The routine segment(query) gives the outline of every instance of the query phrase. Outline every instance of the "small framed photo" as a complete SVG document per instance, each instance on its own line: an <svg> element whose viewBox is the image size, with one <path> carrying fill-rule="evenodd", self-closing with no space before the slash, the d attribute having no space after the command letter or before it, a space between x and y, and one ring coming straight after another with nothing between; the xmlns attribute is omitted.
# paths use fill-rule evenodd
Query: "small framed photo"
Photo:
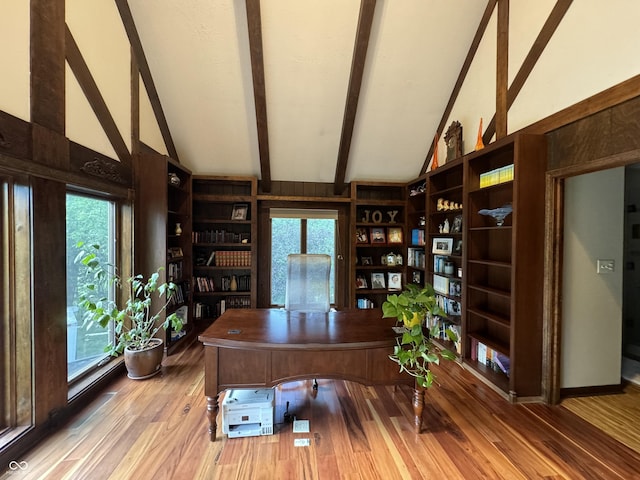
<svg viewBox="0 0 640 480"><path fill-rule="evenodd" d="M403 233L402 228L396 227L389 227L387 233L387 242L390 244L402 244L403 242Z"/></svg>
<svg viewBox="0 0 640 480"><path fill-rule="evenodd" d="M385 278L384 273L372 273L371 275L371 279L372 289L386 289Z"/></svg>
<svg viewBox="0 0 640 480"><path fill-rule="evenodd" d="M359 289L364 289L368 288L368 286L367 281L365 276L359 273L356 277L356 288Z"/></svg>
<svg viewBox="0 0 640 480"><path fill-rule="evenodd" d="M457 240L454 248L452 253L455 255L462 255L463 240L462 239L458 239L460 240Z"/></svg>
<svg viewBox="0 0 640 480"><path fill-rule="evenodd" d="M368 236L367 229L365 228L357 228L356 231L356 243L361 244L365 244L369 243L368 240Z"/></svg>
<svg viewBox="0 0 640 480"><path fill-rule="evenodd" d="M248 208L248 204L234 204L231 219L234 220L246 220L247 218Z"/></svg>
<svg viewBox="0 0 640 480"><path fill-rule="evenodd" d="M402 289L402 282L401 280L402 276L400 273L396 272L389 272L388 275L388 288L389 290L398 291Z"/></svg>
<svg viewBox="0 0 640 480"><path fill-rule="evenodd" d="M370 231L371 241L372 244L386 244L386 238L385 229L383 228L376 227L372 227Z"/></svg>
<svg viewBox="0 0 640 480"><path fill-rule="evenodd" d="M373 265L372 257L368 256L364 257L362 257L361 262L362 265L365 266L369 266Z"/></svg>
<svg viewBox="0 0 640 480"><path fill-rule="evenodd" d="M439 237L433 238L432 245L432 253L435 254L448 255L452 253L453 242L453 238L446 238Z"/></svg>
<svg viewBox="0 0 640 480"><path fill-rule="evenodd" d="M422 275L420 271L413 270L415 271L412 272L412 282L416 284L422 284Z"/></svg>
<svg viewBox="0 0 640 480"><path fill-rule="evenodd" d="M461 233L462 231L462 215L456 215L452 223L451 229L451 233Z"/></svg>
<svg viewBox="0 0 640 480"><path fill-rule="evenodd" d="M168 249L168 258L171 259L179 258L183 256L183 252L181 248L182 247L172 247Z"/></svg>

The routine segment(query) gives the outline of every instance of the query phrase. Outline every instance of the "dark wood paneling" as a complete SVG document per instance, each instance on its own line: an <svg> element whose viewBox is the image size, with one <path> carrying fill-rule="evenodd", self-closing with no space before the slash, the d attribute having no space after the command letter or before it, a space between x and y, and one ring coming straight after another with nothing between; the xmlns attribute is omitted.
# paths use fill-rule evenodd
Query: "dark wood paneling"
<svg viewBox="0 0 640 480"><path fill-rule="evenodd" d="M497 62L496 75L496 113L495 117L496 131L496 138L498 139L507 136L507 115L508 107L507 102L508 80L509 29L509 0L498 0L497 31L497 53L496 58Z"/></svg>
<svg viewBox="0 0 640 480"><path fill-rule="evenodd" d="M65 0L31 0L30 9L30 20L31 30L30 34L31 74L31 121L61 134L65 132Z"/></svg>
<svg viewBox="0 0 640 480"><path fill-rule="evenodd" d="M133 175L132 169L113 159L74 142L70 142L70 148L71 164L72 170L82 174L106 182L126 187L131 187Z"/></svg>
<svg viewBox="0 0 640 480"><path fill-rule="evenodd" d="M0 111L0 153L19 158L31 159L31 124L9 114L4 112Z"/></svg>
<svg viewBox="0 0 640 480"><path fill-rule="evenodd" d="M63 135L34 123L31 130L32 136L32 160L38 163L61 169L68 169L69 163L69 143L67 138Z"/></svg>
<svg viewBox="0 0 640 480"><path fill-rule="evenodd" d="M33 353L34 357L35 419L37 424L42 424L66 406L67 400L66 341L66 286L65 201L66 189L63 183L42 179L34 178L32 186L33 210L33 218L32 222L34 243L32 256L33 266L33 280L32 291L33 295L34 341Z"/></svg>

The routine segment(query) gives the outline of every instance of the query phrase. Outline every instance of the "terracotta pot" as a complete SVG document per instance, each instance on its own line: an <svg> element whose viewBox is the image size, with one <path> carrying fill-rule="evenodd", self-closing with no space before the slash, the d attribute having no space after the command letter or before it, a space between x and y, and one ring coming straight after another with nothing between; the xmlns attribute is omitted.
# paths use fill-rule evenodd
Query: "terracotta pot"
<svg viewBox="0 0 640 480"><path fill-rule="evenodd" d="M125 363L128 373L128 377L134 379L145 379L153 376L160 372L164 354L163 341L160 339L152 339L148 348L141 350L132 350L127 347L124 352L124 357Z"/></svg>

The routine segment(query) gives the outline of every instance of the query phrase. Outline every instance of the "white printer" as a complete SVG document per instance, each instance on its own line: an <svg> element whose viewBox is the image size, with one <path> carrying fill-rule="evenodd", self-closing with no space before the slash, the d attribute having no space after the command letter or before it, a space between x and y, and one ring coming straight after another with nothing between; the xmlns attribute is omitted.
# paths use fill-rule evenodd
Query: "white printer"
<svg viewBox="0 0 640 480"><path fill-rule="evenodd" d="M274 408L275 402L275 388L269 388L265 389L231 389L226 392L222 405L223 431L230 438L267 435L273 435Z"/></svg>

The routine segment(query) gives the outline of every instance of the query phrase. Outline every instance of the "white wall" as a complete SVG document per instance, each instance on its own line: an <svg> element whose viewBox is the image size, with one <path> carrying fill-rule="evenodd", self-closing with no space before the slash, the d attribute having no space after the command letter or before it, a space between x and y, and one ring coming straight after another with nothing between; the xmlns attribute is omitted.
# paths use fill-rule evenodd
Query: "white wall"
<svg viewBox="0 0 640 480"><path fill-rule="evenodd" d="M0 9L0 45L2 45L2 70L0 76L0 110L27 121L30 119L30 49L29 41L30 29L30 2L22 0L3 0Z"/></svg>
<svg viewBox="0 0 640 480"><path fill-rule="evenodd" d="M567 179L565 185L565 209L562 307L561 388L570 388L619 384L621 377L622 293L624 211L624 167L582 175ZM596 274L596 259L614 259L616 271L606 274Z"/></svg>

